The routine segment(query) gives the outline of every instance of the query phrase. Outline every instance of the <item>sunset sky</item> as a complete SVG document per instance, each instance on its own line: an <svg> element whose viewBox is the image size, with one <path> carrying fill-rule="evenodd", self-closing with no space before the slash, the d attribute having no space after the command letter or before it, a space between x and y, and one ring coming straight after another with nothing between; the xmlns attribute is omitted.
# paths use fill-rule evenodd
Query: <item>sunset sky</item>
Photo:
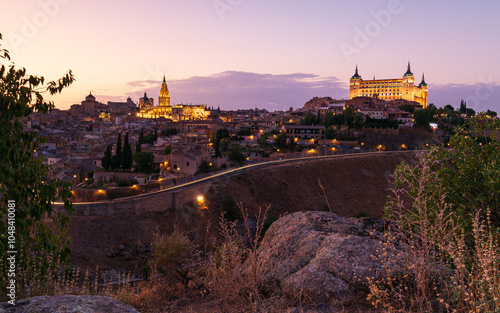
<svg viewBox="0 0 500 313"><path fill-rule="evenodd" d="M461 99L466 99L469 106L477 111L500 110L500 36L499 1L430 1L392 0L388 1L280 0L147 0L143 1L123 0L26 0L20 1L0 0L0 32L5 36L1 46L8 49L16 65L26 67L31 74L43 75L50 80L58 78L71 68L77 81L62 94L53 98L58 108L67 109L71 104L80 103L90 90L100 102L125 101L129 95L136 103L145 90L157 103L161 80L165 72L173 103L200 103L227 109L260 107L273 111L300 107L313 96L329 96L340 99L348 97L348 83L357 63L363 79L402 77L409 59L418 83L424 71L429 88L429 100L439 106L450 104L458 108Z"/></svg>

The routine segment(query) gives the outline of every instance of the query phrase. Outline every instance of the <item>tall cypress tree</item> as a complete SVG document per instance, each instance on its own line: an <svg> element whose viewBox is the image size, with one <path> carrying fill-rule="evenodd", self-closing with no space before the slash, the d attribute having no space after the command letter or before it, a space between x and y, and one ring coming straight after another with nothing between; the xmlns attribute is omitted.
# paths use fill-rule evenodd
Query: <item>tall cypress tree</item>
<svg viewBox="0 0 500 313"><path fill-rule="evenodd" d="M141 152L141 146L143 142L144 138L144 135L142 127L139 135L138 143L137 141L136 146L136 153Z"/></svg>
<svg viewBox="0 0 500 313"><path fill-rule="evenodd" d="M102 166L107 172L109 169L111 164L112 154L112 144L111 144L107 146L104 156L101 161L102 161Z"/></svg>
<svg viewBox="0 0 500 313"><path fill-rule="evenodd" d="M125 170L130 170L133 162L132 156L132 152L131 147L129 141L129 135L127 131L124 141L124 144L122 154L122 168Z"/></svg>
<svg viewBox="0 0 500 313"><path fill-rule="evenodd" d="M117 144L116 151L115 156L116 154L116 167L118 170L121 166L122 156L122 149L121 134L118 134Z"/></svg>

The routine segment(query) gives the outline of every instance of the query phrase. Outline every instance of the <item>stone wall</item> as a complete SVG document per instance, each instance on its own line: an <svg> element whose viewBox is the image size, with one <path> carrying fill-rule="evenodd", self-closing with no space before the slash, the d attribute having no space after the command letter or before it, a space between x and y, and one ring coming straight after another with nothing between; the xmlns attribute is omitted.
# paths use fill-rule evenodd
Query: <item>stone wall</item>
<svg viewBox="0 0 500 313"><path fill-rule="evenodd" d="M75 215L82 216L111 216L117 213L130 213L138 215L146 211L153 212L179 208L186 202L194 200L200 195L204 195L211 188L211 182L206 182L173 190L159 191L147 194L106 201L96 202L76 203L72 204L75 209ZM63 210L63 204L52 204L55 212Z"/></svg>

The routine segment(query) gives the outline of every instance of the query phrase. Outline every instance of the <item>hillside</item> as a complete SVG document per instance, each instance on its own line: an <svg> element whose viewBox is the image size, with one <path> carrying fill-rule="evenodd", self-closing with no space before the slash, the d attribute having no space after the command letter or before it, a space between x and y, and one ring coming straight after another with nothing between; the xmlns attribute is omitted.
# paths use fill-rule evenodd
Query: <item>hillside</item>
<svg viewBox="0 0 500 313"><path fill-rule="evenodd" d="M220 205L225 195L230 194L235 201L248 209L251 215L258 211L258 207L270 206L268 216L278 217L287 213L309 210L323 210L327 209L324 193L318 182L318 178L324 188L329 203L333 211L344 216L353 216L362 211L376 217L381 216L383 212L383 207L389 194L390 176L397 165L404 159L410 161L414 159L408 154L380 155L355 158L311 161L255 170L214 183L206 196L206 208L202 209L193 200L174 210L166 210L162 212L144 212L140 215L116 213L112 216L93 217L77 216L71 217L69 233L73 239L72 256L72 265L82 267L95 268L98 264L101 271L114 269L119 272L133 271L138 277L142 275L150 244L155 234L168 233L177 225L188 231L190 236L199 246L201 250L209 249L216 240L218 235L217 229Z"/></svg>

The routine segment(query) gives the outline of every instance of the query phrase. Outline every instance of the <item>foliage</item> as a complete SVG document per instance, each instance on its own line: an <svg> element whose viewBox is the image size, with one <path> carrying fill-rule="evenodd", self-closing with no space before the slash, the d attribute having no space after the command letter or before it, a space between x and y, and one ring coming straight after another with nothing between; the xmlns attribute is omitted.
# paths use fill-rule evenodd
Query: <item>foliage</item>
<svg viewBox="0 0 500 313"><path fill-rule="evenodd" d="M345 120L345 124L349 126L351 126L353 125L354 117L354 110L350 107L346 107L343 114Z"/></svg>
<svg viewBox="0 0 500 313"><path fill-rule="evenodd" d="M141 146L144 142L144 133L142 127L141 129L138 140L136 144L136 153L139 152L141 152Z"/></svg>
<svg viewBox="0 0 500 313"><path fill-rule="evenodd" d="M430 182L427 191L441 190L428 201L438 202L442 193L446 192L445 202L452 207L453 217L460 219L462 227L466 230L472 229L472 221L478 212L482 218L486 218L486 211L491 210L491 220L495 226L500 226L500 144L496 136L500 129L500 121L489 119L482 117L473 119L459 128L449 141L449 145L447 149L437 147L433 148L425 158L432 162L435 175L438 179L435 183ZM407 185L412 195L416 193L414 174L419 171L420 167L410 167L411 171L407 171L407 165L403 164L396 169L395 176L395 182L398 187L402 187L404 182L409 181Z"/></svg>
<svg viewBox="0 0 500 313"><path fill-rule="evenodd" d="M233 145L232 145L230 150L229 153L229 159L239 165L241 165L247 158L245 154L243 154L243 149L240 145L236 144L235 144Z"/></svg>
<svg viewBox="0 0 500 313"><path fill-rule="evenodd" d="M122 145L121 134L118 134L117 143L115 154L116 158L116 168L121 168L122 162Z"/></svg>
<svg viewBox="0 0 500 313"><path fill-rule="evenodd" d="M421 155L417 166L403 164L399 167L392 199L388 204L392 219L388 232L386 232L378 255L371 257L379 261L384 270L378 278L369 277L370 299L374 305L383 307L385 311L396 312L498 312L500 308L500 251L497 234L491 224L489 211L474 210L475 201L467 200L473 215L464 216L461 210L456 209L458 205L465 205L462 200L454 199L448 192L456 192L442 173L442 168L448 166L433 155L437 152L433 150L430 155ZM460 150L451 155L450 163L454 163L454 158L462 158ZM477 198L476 194L469 197ZM493 172L498 170L490 168Z"/></svg>
<svg viewBox="0 0 500 313"><path fill-rule="evenodd" d="M252 134L251 129L249 128L243 128L238 131L237 136L251 136Z"/></svg>
<svg viewBox="0 0 500 313"><path fill-rule="evenodd" d="M224 214L224 218L228 220L229 221L235 221L241 219L241 214L240 209L231 195L227 194L226 194L222 202L221 206L219 210Z"/></svg>
<svg viewBox="0 0 500 313"><path fill-rule="evenodd" d="M111 144L107 146L104 156L101 160L102 166L106 171L108 171L111 165L112 157L112 144Z"/></svg>
<svg viewBox="0 0 500 313"><path fill-rule="evenodd" d="M257 140L257 144L258 143L260 147L265 147L269 145L268 141L267 143L268 137L268 135L264 135L260 136Z"/></svg>
<svg viewBox="0 0 500 313"><path fill-rule="evenodd" d="M334 116L332 112L327 111L323 116L321 123L321 124L327 128L330 126L334 125Z"/></svg>
<svg viewBox="0 0 500 313"><path fill-rule="evenodd" d="M189 271L189 267L196 258L196 247L190 240L185 233L176 227L172 233L167 236L163 235L157 235L153 243L153 258L150 264L169 279L179 278L185 280Z"/></svg>
<svg viewBox="0 0 500 313"><path fill-rule="evenodd" d="M354 116L353 121L353 125L356 129L361 130L362 127L364 122L363 117L364 116L360 113L356 113Z"/></svg>
<svg viewBox="0 0 500 313"><path fill-rule="evenodd" d="M170 137L171 136L176 135L178 134L178 130L174 128L169 128L162 130L161 134L163 135L161 136L166 136Z"/></svg>
<svg viewBox="0 0 500 313"><path fill-rule="evenodd" d="M134 153L133 158L136 163L137 168L136 168L139 172L148 174L153 172L155 170L154 159L154 154L151 152L147 151L143 151L143 152Z"/></svg>
<svg viewBox="0 0 500 313"><path fill-rule="evenodd" d="M125 136L123 149L122 152L122 168L125 170L130 170L132 166L133 161L132 154L132 150L129 141L129 136L128 131Z"/></svg>
<svg viewBox="0 0 500 313"><path fill-rule="evenodd" d="M285 133L283 132L276 137L275 142L275 146L278 148L285 148L286 146L286 142L287 138Z"/></svg>
<svg viewBox="0 0 500 313"><path fill-rule="evenodd" d="M366 121L365 126L371 128L391 128L396 129L398 128L398 124L396 120L380 119L373 118L367 117Z"/></svg>
<svg viewBox="0 0 500 313"><path fill-rule="evenodd" d="M210 171L212 167L211 163L210 163L207 161L202 161L201 165L200 166L200 170L201 170L206 173L210 172Z"/></svg>
<svg viewBox="0 0 500 313"><path fill-rule="evenodd" d="M172 152L172 145L169 145L165 148L164 153L166 155L170 155Z"/></svg>
<svg viewBox="0 0 500 313"><path fill-rule="evenodd" d="M427 109L416 110L413 115L414 115L415 124L426 129L430 130L430 126L429 124L433 119L434 116L436 112L436 110L431 108L427 108Z"/></svg>
<svg viewBox="0 0 500 313"><path fill-rule="evenodd" d="M315 125L320 123L321 119L321 118L318 113L318 116L313 113L309 111L306 115L301 121L300 124L303 125Z"/></svg>
<svg viewBox="0 0 500 313"><path fill-rule="evenodd" d="M409 103L407 104L403 104L399 106L399 108L400 110L405 111L410 113L414 113L415 111L415 106L413 104L409 104Z"/></svg>
<svg viewBox="0 0 500 313"><path fill-rule="evenodd" d="M74 81L71 70L59 80L46 83L43 76L28 75L25 68L18 69L12 64L0 66L0 156L2 160L0 164L0 254L2 258L0 262L0 301L6 300L6 282L8 278L7 263L8 251L16 251L16 266L26 268L31 266L41 272L41 279L45 279L47 272L54 269L55 262L48 258L36 259L50 254L63 263L69 258L71 240L66 235L69 219L65 212L69 213L73 211L69 198L71 197L70 186L59 181L49 179L48 168L42 164L42 159L35 152L43 139L37 136L37 132L25 130L21 121L35 112L46 113L54 108L54 103L44 100L45 93L52 95L59 93ZM56 201L64 201L64 211L54 212L51 204ZM9 199L14 202L15 220L8 220ZM0 48L0 58L10 60L10 56L6 50ZM9 231L15 235L15 242L12 246L8 240ZM47 215L55 227L49 227L44 221ZM17 275L16 281L27 278Z"/></svg>
<svg viewBox="0 0 500 313"><path fill-rule="evenodd" d="M157 139L157 134L155 137L155 133L149 133L151 134L147 134L144 138L142 142L143 143L153 145L154 143Z"/></svg>
<svg viewBox="0 0 500 313"><path fill-rule="evenodd" d="M230 137L231 137L228 129L224 128L222 129L218 129L215 135L213 135L212 139L213 145L215 152L215 157L220 157L222 156L221 145L221 140L225 139L226 138L230 139Z"/></svg>
<svg viewBox="0 0 500 313"><path fill-rule="evenodd" d="M486 112L486 114L487 116L492 118L497 117L497 112L493 111L492 111L488 109Z"/></svg>

